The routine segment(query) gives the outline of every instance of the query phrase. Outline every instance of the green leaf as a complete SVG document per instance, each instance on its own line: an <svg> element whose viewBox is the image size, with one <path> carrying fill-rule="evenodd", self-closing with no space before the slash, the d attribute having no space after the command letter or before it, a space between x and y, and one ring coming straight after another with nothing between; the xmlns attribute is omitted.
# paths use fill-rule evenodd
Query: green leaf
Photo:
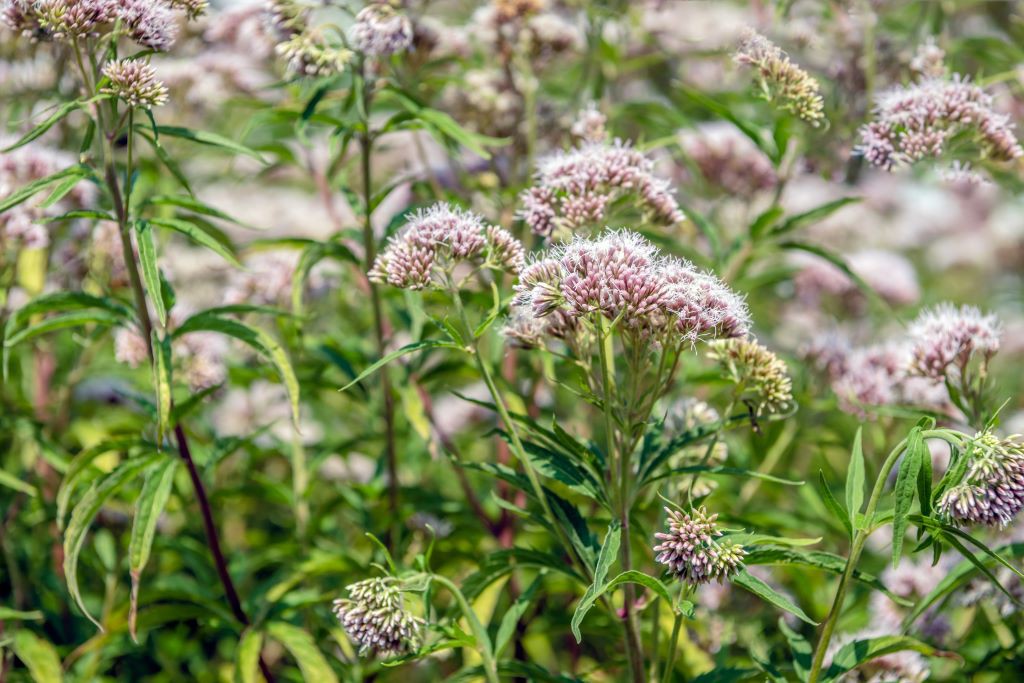
<svg viewBox="0 0 1024 683"><path fill-rule="evenodd" d="M807 640L788 626L783 618L779 617L778 624L780 630L786 638L790 647L791 657L795 673L800 681L807 681L812 664L813 648Z"/></svg>
<svg viewBox="0 0 1024 683"><path fill-rule="evenodd" d="M146 220L135 222L136 236L143 281L150 300L153 304L161 325L166 326L167 318L167 312L164 305L160 275L155 246L153 240L152 228Z"/></svg>
<svg viewBox="0 0 1024 683"><path fill-rule="evenodd" d="M55 315L44 319L39 322L24 328L7 338L3 344L8 348L53 331L90 324L96 324L106 326L117 326L122 320L121 316L106 311L96 310L83 310Z"/></svg>
<svg viewBox="0 0 1024 683"><path fill-rule="evenodd" d="M838 680L845 674L859 666L877 658L900 651L913 651L929 657L938 657L959 658L953 653L941 651L923 642L908 636L890 635L881 637L858 640L846 644L836 653L830 666L821 679L822 683Z"/></svg>
<svg viewBox="0 0 1024 683"><path fill-rule="evenodd" d="M158 443L163 443L164 437L171 430L172 408L172 365L171 348L169 338L159 338L157 331L153 330L151 334L151 343L153 351L152 368L157 399L156 403L158 420Z"/></svg>
<svg viewBox="0 0 1024 683"><path fill-rule="evenodd" d="M841 504L837 501L828 484L823 471L819 469L819 481L822 499L827 507L839 521L846 530L849 537L852 541L854 535L853 526L851 522L851 516L842 508Z"/></svg>
<svg viewBox="0 0 1024 683"><path fill-rule="evenodd" d="M141 493L135 504L135 511L129 547L131 585L129 615L129 633L136 643L136 622L141 574L149 560L158 520L163 511L170 496L178 460L171 458L165 458L147 471Z"/></svg>
<svg viewBox="0 0 1024 683"><path fill-rule="evenodd" d="M74 176L65 180L52 190L48 196L39 206L43 209L49 208L58 202L74 189L82 180L80 177Z"/></svg>
<svg viewBox="0 0 1024 683"><path fill-rule="evenodd" d="M285 647L296 661L305 680L320 683L338 683L337 677L326 660L321 653L313 637L305 630L285 622L272 622L266 628L267 634Z"/></svg>
<svg viewBox="0 0 1024 683"><path fill-rule="evenodd" d="M754 221L750 226L749 231L751 238L755 240L760 238L784 213L783 208L777 205L773 205L756 217Z"/></svg>
<svg viewBox="0 0 1024 683"><path fill-rule="evenodd" d="M675 612L677 605L683 614L692 617L694 605L686 600L675 603L667 587L658 579L636 570L630 570L621 573L613 579L605 583L599 588L591 592L590 587L578 605L572 621L572 631L578 642L582 640L579 625L594 603L605 594L626 583L637 584L649 589L666 602ZM604 554L604 546L601 553Z"/></svg>
<svg viewBox="0 0 1024 683"><path fill-rule="evenodd" d="M406 345L388 354L368 367L353 380L339 390L343 392L347 390L367 377L375 372L388 363L397 358L422 349L429 348L438 348L459 349L463 348L450 341L428 339Z"/></svg>
<svg viewBox="0 0 1024 683"><path fill-rule="evenodd" d="M267 356L275 366L288 393L291 405L293 425L298 429L299 421L299 400L300 388L292 366L284 349L271 335L262 329L253 327L232 319L222 317L214 313L205 311L192 316L173 332L174 339L193 331L209 331L218 332L235 338Z"/></svg>
<svg viewBox="0 0 1024 683"><path fill-rule="evenodd" d="M91 173L85 165L75 165L34 181L26 185L0 200L0 214L22 203L52 184L71 177L80 178L86 177Z"/></svg>
<svg viewBox="0 0 1024 683"><path fill-rule="evenodd" d="M169 126L156 126L155 130L159 135L185 139L201 145L211 146L251 157L265 164L268 162L256 151L246 146L219 135L205 131L199 131L183 127Z"/></svg>
<svg viewBox="0 0 1024 683"><path fill-rule="evenodd" d="M495 637L494 648L494 657L498 659L511 640L519 620L526 611L537 592L546 574L542 571L520 595L510 607L502 619Z"/></svg>
<svg viewBox="0 0 1024 683"><path fill-rule="evenodd" d="M608 571L618 555L621 538L621 525L618 520L614 518L607 532L596 562L593 581L579 602L571 620L571 630L578 644L582 639L579 627L588 612L596 602L603 590Z"/></svg>
<svg viewBox="0 0 1024 683"><path fill-rule="evenodd" d="M263 633L250 627L243 635L238 646L235 683L260 683L261 679L258 674L258 666L260 653L262 648Z"/></svg>
<svg viewBox="0 0 1024 683"><path fill-rule="evenodd" d="M831 201L809 210L792 216L773 228L769 233L772 237L783 235L802 227L812 225L847 205L861 201L861 197L846 197Z"/></svg>
<svg viewBox="0 0 1024 683"><path fill-rule="evenodd" d="M94 484L74 509L64 536L64 559L63 566L69 592L72 598L83 614L102 631L102 626L87 610L81 597L77 573L79 556L87 534L90 524L105 502L124 485L164 457L161 453L149 453L123 462L110 474L100 482Z"/></svg>
<svg viewBox="0 0 1024 683"><path fill-rule="evenodd" d="M862 443L862 428L858 427L854 440L847 472L845 495L846 508L848 513L851 526L855 529L857 528L857 518L864 500L865 474L865 464Z"/></svg>
<svg viewBox="0 0 1024 683"><path fill-rule="evenodd" d="M162 206L173 206L185 209L191 212L216 218L238 225L244 226L245 224L226 213L220 210L210 206L190 196L172 195L158 195L147 200L147 204Z"/></svg>
<svg viewBox="0 0 1024 683"><path fill-rule="evenodd" d="M139 130L141 136L148 141L153 148L154 152L159 160L190 195L194 194L186 177L175 160L171 157L159 141L158 137L147 135L141 127Z"/></svg>
<svg viewBox="0 0 1024 683"><path fill-rule="evenodd" d="M37 497L38 493L37 489L33 486L23 481L16 476L4 470L0 470L0 485L25 494L31 497Z"/></svg>
<svg viewBox="0 0 1024 683"><path fill-rule="evenodd" d="M808 617L804 611L785 596L777 592L770 586L748 572L744 569L731 578L732 583L745 589L762 599L812 625L818 624Z"/></svg>
<svg viewBox="0 0 1024 683"><path fill-rule="evenodd" d="M915 427L908 436L906 449L898 471L894 492L895 501L894 510L892 540L892 560L894 569L899 564L910 511L916 491L918 475L921 468L922 459L930 457L919 427ZM868 520L869 526L872 520Z"/></svg>
<svg viewBox="0 0 1024 683"><path fill-rule="evenodd" d="M70 500L78 484L82 480L94 461L100 456L110 452L127 452L133 448L146 445L143 441L137 438L124 438L102 442L80 452L69 463L57 492L57 510L56 519L59 529L63 531Z"/></svg>
<svg viewBox="0 0 1024 683"><path fill-rule="evenodd" d="M15 150L37 139L45 133L54 125L72 112L82 108L86 103L83 99L64 103L45 120L36 126L14 143L0 151L5 154Z"/></svg>
<svg viewBox="0 0 1024 683"><path fill-rule="evenodd" d="M29 671L30 676L35 683L59 683L63 677L60 659L53 645L49 642L24 629L18 629L13 636L13 652Z"/></svg>
<svg viewBox="0 0 1024 683"><path fill-rule="evenodd" d="M0 607L0 621L42 621L44 617L43 613L39 611L21 611L4 607Z"/></svg>
<svg viewBox="0 0 1024 683"><path fill-rule="evenodd" d="M740 468L724 466L704 465L694 465L668 469L647 479L644 483L649 483L681 474L700 473L712 475L732 476L757 479L790 486L801 486L806 482L786 479L762 472Z"/></svg>
<svg viewBox="0 0 1024 683"><path fill-rule="evenodd" d="M293 314L297 316L302 315L303 304L302 299L306 281L313 267L324 258L330 256L339 260L357 264L359 260L349 248L335 242L326 242L324 243L313 243L304 247L298 263L293 273L291 301Z"/></svg>
<svg viewBox="0 0 1024 683"><path fill-rule="evenodd" d="M194 222L175 218L154 218L149 221L153 226L172 230L188 237L196 243L213 251L232 264L238 267L243 267L232 249L198 224Z"/></svg>
<svg viewBox="0 0 1024 683"><path fill-rule="evenodd" d="M891 307L875 290L868 282L850 268L844 259L839 255L827 249L816 245L795 241L785 241L779 243L779 247L785 250L800 251L813 254L829 262L838 269L872 302L880 309L886 311L891 311Z"/></svg>

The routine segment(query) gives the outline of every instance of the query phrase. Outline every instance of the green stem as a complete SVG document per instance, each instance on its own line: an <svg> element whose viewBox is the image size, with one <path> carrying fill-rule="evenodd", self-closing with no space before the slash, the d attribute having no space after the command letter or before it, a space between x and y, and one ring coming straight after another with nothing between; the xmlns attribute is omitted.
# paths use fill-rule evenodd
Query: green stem
<svg viewBox="0 0 1024 683"><path fill-rule="evenodd" d="M836 627L851 580L866 541L871 532L872 522L877 505L889 475L896 462L903 451L907 441L905 437L890 453L882 465L865 509L863 526L859 528L854 536L849 557L839 582L834 600L825 623L815 651L807 683L817 683L821 673L825 655Z"/></svg>
<svg viewBox="0 0 1024 683"><path fill-rule="evenodd" d="M683 619L682 612L676 611L674 618L672 633L670 637L669 650L665 663L665 667L662 679L662 683L671 683L673 676L678 644L678 638Z"/></svg>
<svg viewBox="0 0 1024 683"><path fill-rule="evenodd" d="M500 683L492 644L486 630L460 590L455 584L443 576L430 574L431 580L439 583L451 592L469 624L474 637L480 650L485 676L490 683Z"/></svg>
<svg viewBox="0 0 1024 683"><path fill-rule="evenodd" d="M598 344L602 373L603 404L608 455L614 477L617 463L617 482L612 481L612 490L618 489L617 504L619 520L621 525L622 541L620 545L620 559L623 571L632 570L630 534L630 464L628 451L617 452L615 445L615 422L612 403L614 375L613 350L611 346L612 338L604 317L600 313L595 316L598 333ZM645 683L642 643L635 611L635 590L632 584L626 583L623 588L624 596L624 617L626 653L634 683Z"/></svg>

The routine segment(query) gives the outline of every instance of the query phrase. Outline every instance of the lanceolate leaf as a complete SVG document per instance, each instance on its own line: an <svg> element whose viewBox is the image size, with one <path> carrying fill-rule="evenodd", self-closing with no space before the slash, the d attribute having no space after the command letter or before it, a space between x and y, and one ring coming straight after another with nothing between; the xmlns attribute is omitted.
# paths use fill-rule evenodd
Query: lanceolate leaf
<svg viewBox="0 0 1024 683"><path fill-rule="evenodd" d="M258 673L258 665L260 652L262 647L263 635L260 631L251 628L246 630L239 644L238 648L235 679L236 683L258 683L262 680Z"/></svg>
<svg viewBox="0 0 1024 683"><path fill-rule="evenodd" d="M892 562L894 567L899 564L911 506L913 502L918 482L918 474L921 468L922 458L930 457L919 427L915 427L908 436L906 450L901 461L894 490L895 502L893 524Z"/></svg>
<svg viewBox="0 0 1024 683"><path fill-rule="evenodd" d="M170 340L166 337L160 338L157 331L153 329L151 340L153 352L153 359L152 366L156 390L158 425L158 444L162 444L165 436L171 430L172 408L172 364Z"/></svg>
<svg viewBox="0 0 1024 683"><path fill-rule="evenodd" d="M172 230L185 235L197 243L213 251L237 267L242 266L231 248L202 227L200 223L176 218L154 218L149 221L153 226Z"/></svg>
<svg viewBox="0 0 1024 683"><path fill-rule="evenodd" d="M862 429L858 428L854 441L848 466L845 495L846 501L846 506L852 528L857 529L857 518L864 500L865 474L865 465L862 444Z"/></svg>
<svg viewBox="0 0 1024 683"><path fill-rule="evenodd" d="M237 339L267 356L274 364L286 388L291 404L293 424L298 428L299 418L299 384L284 348L264 330L249 326L236 320L205 312L200 312L187 320L180 326L174 330L173 336L176 338L189 332L202 330L222 333Z"/></svg>
<svg viewBox="0 0 1024 683"><path fill-rule="evenodd" d="M511 640L519 620L526 611L537 592L546 574L542 571L510 607L502 619L495 637L494 648L494 654L497 659Z"/></svg>
<svg viewBox="0 0 1024 683"><path fill-rule="evenodd" d="M315 681L319 683L338 683L337 677L322 654L316 642L308 632L300 628L285 622L271 622L266 629L268 635L285 647L298 664L303 677L307 681Z"/></svg>
<svg viewBox="0 0 1024 683"><path fill-rule="evenodd" d="M826 506L843 526L851 540L854 536L853 527L850 516L836 499L831 490L823 472L819 469L819 484L823 500Z"/></svg>
<svg viewBox="0 0 1024 683"><path fill-rule="evenodd" d="M423 340L402 347L388 354L376 362L359 374L356 378L340 389L340 391L345 391L375 372L388 363L397 358L402 356L423 349L430 348L440 348L457 349L462 348L452 342L444 340Z"/></svg>
<svg viewBox="0 0 1024 683"><path fill-rule="evenodd" d="M151 453L125 461L104 479L93 486L73 509L69 523L64 535L64 573L72 599L86 617L102 630L102 626L87 610L81 596L77 577L78 559L86 537L90 524L105 502L125 484L166 456L159 453Z"/></svg>
<svg viewBox="0 0 1024 683"><path fill-rule="evenodd" d="M72 112L78 110L87 104L82 99L69 102L65 102L59 107L46 119L35 127L14 143L0 151L0 153L6 154L19 148L37 139L45 133L54 125Z"/></svg>
<svg viewBox="0 0 1024 683"><path fill-rule="evenodd" d="M790 613L809 624L817 626L817 622L813 621L804 611L785 596L777 592L770 586L752 575L744 569L731 578L732 583L745 589L764 600Z"/></svg>
<svg viewBox="0 0 1024 683"><path fill-rule="evenodd" d="M24 202L53 183L72 177L85 178L91 173L86 166L76 165L37 180L17 190L0 200L0 213L5 212L11 208Z"/></svg>
<svg viewBox="0 0 1024 683"><path fill-rule="evenodd" d="M257 151L222 136L210 132L195 130L183 127L165 126L156 126L157 135L174 137L188 140L198 144L206 145L249 156L263 163L268 163Z"/></svg>
<svg viewBox="0 0 1024 683"><path fill-rule="evenodd" d="M587 613L596 601L603 588L608 571L618 555L621 537L621 526L616 518L609 527L596 562L593 581L579 602L571 620L571 629L578 643L582 640L579 627Z"/></svg>
<svg viewBox="0 0 1024 683"><path fill-rule="evenodd" d="M35 683L59 683L62 679L61 662L55 649L51 643L39 637L25 629L20 629L15 632L13 639L13 650L16 657L24 664Z"/></svg>
<svg viewBox="0 0 1024 683"><path fill-rule="evenodd" d="M158 520L170 496L177 464L177 460L169 457L159 461L147 472L141 493L136 502L134 519L129 547L129 560L131 583L129 618L129 631L133 640L136 640L136 622L141 575L148 561L155 535Z"/></svg>
<svg viewBox="0 0 1024 683"><path fill-rule="evenodd" d="M167 319L167 312L165 308L158 263L151 226L147 221L139 221L135 224L136 232L136 237L143 280L150 300L153 304L161 325L166 325Z"/></svg>
<svg viewBox="0 0 1024 683"><path fill-rule="evenodd" d="M890 635L874 638L859 640L845 644L835 655L830 666L821 679L823 683L836 680L856 667L882 656L902 651L911 651L932 657L948 657L957 658L956 654L938 650L929 645L918 640L907 636Z"/></svg>

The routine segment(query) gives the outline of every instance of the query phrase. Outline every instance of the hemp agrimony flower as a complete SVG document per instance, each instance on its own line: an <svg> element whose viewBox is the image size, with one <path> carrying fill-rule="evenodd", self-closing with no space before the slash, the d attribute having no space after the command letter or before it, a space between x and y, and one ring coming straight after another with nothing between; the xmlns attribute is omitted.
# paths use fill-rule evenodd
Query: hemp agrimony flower
<svg viewBox="0 0 1024 683"><path fill-rule="evenodd" d="M542 236L563 238L588 225L596 226L603 222L612 203L623 197L634 197L648 219L664 225L674 225L684 221L684 216L671 192L669 182L653 175L653 162L642 153L619 140L612 142L586 142L573 151L557 153L540 162L533 187L526 190L520 197L524 208L518 213L534 233Z"/></svg>
<svg viewBox="0 0 1024 683"><path fill-rule="evenodd" d="M927 157L939 157L955 134L967 133L976 139L985 155L996 160L1009 161L1024 155L1024 151L1014 135L1009 117L995 111L992 97L963 77L955 74L950 80L932 77L925 78L910 86L895 88L879 95L876 101L874 120L861 129L861 143L858 149L871 164L887 169L903 164L909 164Z"/></svg>
<svg viewBox="0 0 1024 683"><path fill-rule="evenodd" d="M144 61L132 59L124 59L107 63L103 69L103 74L109 79L109 83L101 92L114 95L125 102L130 107L151 108L165 104L168 97L168 91L165 85L157 79L154 68Z"/></svg>
<svg viewBox="0 0 1024 683"><path fill-rule="evenodd" d="M579 112L570 129L572 135L584 142L599 143L607 139L608 135L606 128L607 118L597 107L596 103L591 102Z"/></svg>
<svg viewBox="0 0 1024 683"><path fill-rule="evenodd" d="M524 250L521 243L507 231L499 227L486 225L478 214L445 204L437 204L415 214L377 258L370 271L370 278L375 281L406 289L445 288L456 266L462 263L471 263L475 269L489 269L518 273L524 262Z"/></svg>
<svg viewBox="0 0 1024 683"><path fill-rule="evenodd" d="M739 397L755 415L782 412L792 403L792 383L785 363L771 351L756 341L745 339L712 340L709 344L709 357L717 361L725 377L739 389Z"/></svg>
<svg viewBox="0 0 1024 683"><path fill-rule="evenodd" d="M412 44L414 35L412 23L407 16L398 12L389 4L382 2L376 2L366 6L357 14L355 23L351 30L350 38L355 49L363 54L374 57L384 57L406 51Z"/></svg>
<svg viewBox="0 0 1024 683"><path fill-rule="evenodd" d="M1024 508L1024 446L1019 435L1001 438L987 430L977 434L965 443L963 457L967 459L966 470L961 481L946 491L939 501L939 510L955 522L1005 526Z"/></svg>
<svg viewBox="0 0 1024 683"><path fill-rule="evenodd" d="M277 53L288 60L288 70L300 76L326 76L343 72L351 60L353 53L342 47L337 47L327 44L318 29L309 29L297 34L276 46Z"/></svg>
<svg viewBox="0 0 1024 683"><path fill-rule="evenodd" d="M667 533L661 532L655 534L655 538L662 542L653 548L657 562L666 566L668 572L682 582L692 586L708 583L714 580L720 583L742 569L742 560L746 553L740 545L727 541L719 542L714 540L724 533L716 527L717 514L709 515L703 506L686 513L666 507L669 529Z"/></svg>
<svg viewBox="0 0 1024 683"><path fill-rule="evenodd" d="M372 578L349 585L346 589L351 598L334 600L333 610L346 633L359 647L359 653L388 656L401 654L415 647L418 640L423 620L406 611L400 589L391 578Z"/></svg>
<svg viewBox="0 0 1024 683"><path fill-rule="evenodd" d="M822 98L818 82L799 66L792 62L784 52L769 40L752 29L746 29L733 59L736 63L753 67L757 72L758 82L766 98L771 101L776 102L784 109L815 126L819 126L824 119Z"/></svg>
<svg viewBox="0 0 1024 683"><path fill-rule="evenodd" d="M984 365L999 349L1000 326L998 318L993 314L984 315L974 306L962 306L958 308L951 304L945 303L922 312L910 326L909 333L912 345L912 369L914 373L938 380L946 379L952 365L961 372L973 358L979 357Z"/></svg>

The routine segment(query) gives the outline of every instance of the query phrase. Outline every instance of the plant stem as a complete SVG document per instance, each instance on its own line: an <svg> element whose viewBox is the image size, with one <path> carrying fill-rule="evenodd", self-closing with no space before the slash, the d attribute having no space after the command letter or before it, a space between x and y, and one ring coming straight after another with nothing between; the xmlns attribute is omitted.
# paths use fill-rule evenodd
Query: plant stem
<svg viewBox="0 0 1024 683"><path fill-rule="evenodd" d="M117 217L124 259L134 297L139 323L145 339L148 356L153 363L152 333L153 327L149 314L145 291L143 286L130 235L129 200L130 188L122 195L115 165L112 143L113 137L118 132L104 130L102 114L97 106L99 136L102 142L105 177ZM192 457L184 429L180 421L173 427L180 457L185 462L203 518L207 543L229 604L236 619L244 626L248 626L250 622L244 611L227 567L205 489ZM274 679L269 667L260 654L259 667L268 683L273 683ZM126 176L130 180L133 171L129 154ZM128 129L128 150L132 150L131 141L134 130ZM80 66L82 59L76 50ZM83 78L86 73L83 66Z"/></svg>
<svg viewBox="0 0 1024 683"><path fill-rule="evenodd" d="M611 334L602 315L597 313L598 345L602 371L603 403L608 454L613 478L617 467L617 482L612 481L612 490L618 489L617 504L619 520L621 525L622 541L620 545L620 559L623 571L632 570L629 516L631 506L630 495L630 460L628 451L616 452L615 443L615 424L612 401L614 374L613 350L611 346ZM624 596L624 620L626 653L634 683L645 683L644 673L643 648L635 612L635 591L632 584L626 583L623 588Z"/></svg>
<svg viewBox="0 0 1024 683"><path fill-rule="evenodd" d="M662 679L662 683L670 683L672 680L678 645L678 638L683 619L682 612L676 611L674 618L672 633L670 637L669 647L669 651L665 661L665 667Z"/></svg>
<svg viewBox="0 0 1024 683"><path fill-rule="evenodd" d="M821 673L825 655L837 623L849 586L850 581L859 561L864 545L871 531L873 517L880 497L888 477L898 458L903 451L908 439L903 439L888 455L880 470L864 512L864 526L858 529L853 539L850 554L837 588L837 592L823 628L822 633L814 653L811 669L808 678L808 683L816 683Z"/></svg>
<svg viewBox="0 0 1024 683"><path fill-rule="evenodd" d="M371 162L373 138L369 119L372 101L372 90L365 76L365 64L360 60L359 70L362 83L365 118L363 123L364 128L360 136L362 185L364 205L363 227L364 268L367 274L372 267L376 256L376 242L372 222L372 204L373 200ZM385 431L385 452L388 475L388 494L391 524L389 536L392 541L397 540L398 516L400 502L395 431L395 411L389 372L387 366L380 368L379 375L383 400ZM386 344L383 312L379 289L373 281L368 279L374 321L374 332L378 356L382 358L386 353Z"/></svg>
<svg viewBox="0 0 1024 683"><path fill-rule="evenodd" d="M449 590L459 605L470 627L479 648L479 652L483 661L483 665L485 676L490 683L500 683L492 645L489 636L463 594L455 584L443 576L432 574L431 579Z"/></svg>

